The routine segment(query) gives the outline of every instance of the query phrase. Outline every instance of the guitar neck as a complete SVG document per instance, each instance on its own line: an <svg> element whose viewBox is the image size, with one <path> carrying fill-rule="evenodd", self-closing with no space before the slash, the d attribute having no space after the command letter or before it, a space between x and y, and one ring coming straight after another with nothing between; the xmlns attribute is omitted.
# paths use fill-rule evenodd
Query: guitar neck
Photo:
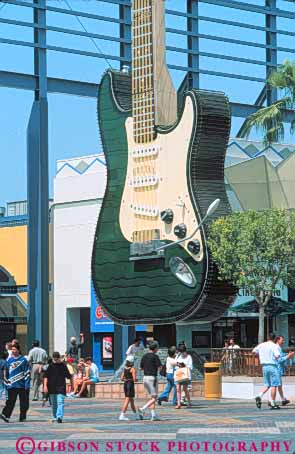
<svg viewBox="0 0 295 454"><path fill-rule="evenodd" d="M154 89L154 74L153 70L154 66L153 51L153 27L152 23L153 17L153 0L133 0L132 40L132 99L134 126L134 139L136 143L146 143L152 141L154 137L155 115L154 102L155 98Z"/></svg>

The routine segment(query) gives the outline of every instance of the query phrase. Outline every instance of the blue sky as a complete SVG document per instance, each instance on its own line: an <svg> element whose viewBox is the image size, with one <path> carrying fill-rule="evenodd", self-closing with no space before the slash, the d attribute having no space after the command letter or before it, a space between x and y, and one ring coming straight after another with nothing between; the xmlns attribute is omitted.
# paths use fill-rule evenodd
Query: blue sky
<svg viewBox="0 0 295 454"><path fill-rule="evenodd" d="M56 160L76 156L94 154L102 151L98 132L95 100L64 95L49 94L48 98L49 110L49 136L50 192L52 196L52 183L56 167ZM34 93L0 87L0 149L1 155L0 180L0 207L8 201L26 199L26 130ZM107 65L106 60L48 51L48 76L84 81L98 82ZM200 75L201 88L220 90L225 91L232 102L250 103L255 100L262 86L260 83L205 75ZM31 48L0 43L0 70L33 73L33 53ZM264 49L235 45L201 38L199 50L260 60L264 60ZM200 3L199 15L219 18L264 26L264 16L255 13L241 12L236 10ZM214 35L264 43L264 36L262 32L200 21L199 32ZM199 66L203 69L264 77L264 67L216 59L201 57ZM118 6L94 0L49 0L48 5L68 9L69 5L76 10L117 17ZM49 45L59 46L98 52L90 38L72 36L49 31L47 39ZM32 29L0 23L0 38L17 39L32 42ZM0 0L0 17L28 21L32 20L31 9L14 5L3 5ZM83 30L76 18L68 15L50 12L47 16L47 24L78 30ZM118 36L118 25L81 18L84 26L90 32ZM96 40L97 45L106 54L118 53L118 44L105 40ZM166 20L167 27L183 30L186 24L184 18L167 15ZM185 37L167 33L167 45L186 48ZM167 52L167 62L179 65L186 65L186 54ZM183 11L187 0L166 0L166 8ZM294 31L294 20L278 18L278 28ZM294 48L294 38L281 35L278 39L278 46ZM170 71L177 88L185 74L181 71ZM278 8L295 11L294 3L278 0ZM279 52L278 58L281 63L285 58L294 59L294 54ZM236 133L242 120L233 118L232 136ZM250 4L263 5L265 0L248 0ZM285 142L293 140L287 133ZM110 62L114 68L118 67L117 62Z"/></svg>

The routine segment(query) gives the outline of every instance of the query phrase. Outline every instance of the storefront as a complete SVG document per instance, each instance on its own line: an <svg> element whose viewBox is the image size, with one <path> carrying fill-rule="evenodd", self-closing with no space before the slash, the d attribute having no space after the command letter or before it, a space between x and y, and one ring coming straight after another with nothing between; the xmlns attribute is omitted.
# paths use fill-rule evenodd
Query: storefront
<svg viewBox="0 0 295 454"><path fill-rule="evenodd" d="M93 346L93 359L100 371L111 371L117 369L122 362L124 361L126 352L128 347L137 336L142 337L143 343L148 337L150 327L145 325L133 327L123 326L116 325L114 322L107 317L103 309L97 300L93 285L91 285L91 317L90 322Z"/></svg>

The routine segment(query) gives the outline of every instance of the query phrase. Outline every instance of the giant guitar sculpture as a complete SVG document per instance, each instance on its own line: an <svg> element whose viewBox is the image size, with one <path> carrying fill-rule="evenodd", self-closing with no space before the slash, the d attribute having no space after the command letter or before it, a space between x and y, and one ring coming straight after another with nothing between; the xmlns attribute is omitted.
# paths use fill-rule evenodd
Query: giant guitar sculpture
<svg viewBox="0 0 295 454"><path fill-rule="evenodd" d="M216 269L207 247L205 225L194 234L209 205L218 197L221 201L215 216L227 214L230 210L224 186L224 160L230 129L230 112L228 100L222 92L190 90L183 95L180 103L182 107L177 112L177 95L173 87L165 62L164 2L156 0L133 0L132 27L132 78L126 70L118 71L108 70L104 75L99 86L98 107L99 126L107 164L107 186L97 226L92 257L92 278L95 290L100 303L111 318L120 324L161 323L171 323L181 320L214 320L222 315L232 300L235 290L229 283L218 281ZM179 240L185 240L166 248L162 246Z"/></svg>

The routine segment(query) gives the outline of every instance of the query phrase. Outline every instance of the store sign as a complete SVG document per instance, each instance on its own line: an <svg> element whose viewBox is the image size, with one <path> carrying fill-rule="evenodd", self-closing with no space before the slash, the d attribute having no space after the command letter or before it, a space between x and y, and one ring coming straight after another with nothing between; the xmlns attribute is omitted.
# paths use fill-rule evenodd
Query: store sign
<svg viewBox="0 0 295 454"><path fill-rule="evenodd" d="M255 298L248 289L242 288L238 290L238 295L235 300L231 307L236 308L254 300ZM273 297L281 299L283 301L288 302L288 288L280 281L273 292Z"/></svg>
<svg viewBox="0 0 295 454"><path fill-rule="evenodd" d="M99 332L104 333L102 332L110 333L114 332L114 325L113 321L108 318L104 311L102 307L97 301L96 295L92 284L91 287L91 332L94 333Z"/></svg>

